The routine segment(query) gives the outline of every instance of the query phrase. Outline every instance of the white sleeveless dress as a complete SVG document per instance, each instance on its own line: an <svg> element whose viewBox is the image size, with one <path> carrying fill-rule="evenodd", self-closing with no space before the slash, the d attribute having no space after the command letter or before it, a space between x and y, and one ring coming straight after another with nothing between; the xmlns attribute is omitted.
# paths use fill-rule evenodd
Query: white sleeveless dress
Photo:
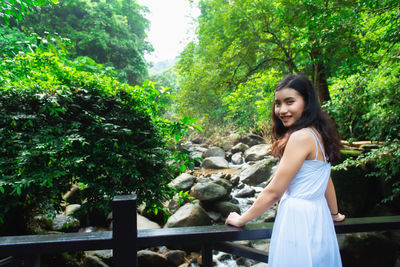
<svg viewBox="0 0 400 267"><path fill-rule="evenodd" d="M324 195L330 175L331 165L327 161L320 142L316 134L311 129L307 128L312 134L316 143L316 153L315 160L305 160L302 166L292 181L281 199L272 232L268 266L271 267L335 267L342 266L335 230L328 206ZM317 160L318 152L318 147L323 152L324 161Z"/></svg>

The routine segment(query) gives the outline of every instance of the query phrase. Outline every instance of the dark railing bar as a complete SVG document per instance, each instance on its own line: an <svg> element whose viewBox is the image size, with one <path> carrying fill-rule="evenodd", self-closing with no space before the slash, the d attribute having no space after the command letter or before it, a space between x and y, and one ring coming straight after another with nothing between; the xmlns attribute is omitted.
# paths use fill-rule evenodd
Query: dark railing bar
<svg viewBox="0 0 400 267"><path fill-rule="evenodd" d="M271 229L257 228L252 229L240 228L224 225L215 225L211 226L184 227L174 228L155 229L143 230L138 230L138 244L139 248L143 248L150 247L175 244L196 244L208 243L211 239L217 242L221 241L244 240L250 240L261 239L270 237Z"/></svg>
<svg viewBox="0 0 400 267"><path fill-rule="evenodd" d="M137 238L138 248L175 244L176 242L188 244L193 243L205 243L214 240L218 242L237 240L248 240L269 238L272 231L272 223L262 223L258 224L249 224L244 228L239 228L223 225L191 227L170 228L158 229L138 230L138 236ZM114 243L112 237L112 231L104 231L100 232L35 235L0 237L0 257L6 257L10 255L28 254L35 254L44 252L49 253L67 251L107 249L113 248ZM336 233L364 232L396 229L400 229L400 216L381 216L382 217L347 218L344 222L335 224Z"/></svg>
<svg viewBox="0 0 400 267"><path fill-rule="evenodd" d="M215 250L220 251L250 259L256 260L256 261L268 263L268 252L249 247L231 242L219 242L214 245Z"/></svg>
<svg viewBox="0 0 400 267"><path fill-rule="evenodd" d="M51 234L41 235L12 236L6 237L0 237L0 257L4 257L12 255L43 254L43 252L48 253L54 253L67 251L94 250L109 249L113 248L112 231L101 231L103 232L79 233Z"/></svg>

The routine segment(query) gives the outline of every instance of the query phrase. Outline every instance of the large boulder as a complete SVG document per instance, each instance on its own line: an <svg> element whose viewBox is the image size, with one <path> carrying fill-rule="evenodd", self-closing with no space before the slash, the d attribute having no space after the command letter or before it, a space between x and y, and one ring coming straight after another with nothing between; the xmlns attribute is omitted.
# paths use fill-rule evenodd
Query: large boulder
<svg viewBox="0 0 400 267"><path fill-rule="evenodd" d="M137 214L137 229L157 229L162 228L158 224L139 214Z"/></svg>
<svg viewBox="0 0 400 267"><path fill-rule="evenodd" d="M243 143L249 146L250 147L255 145L262 144L266 143L264 138L260 137L262 136L254 135L251 135L243 137L238 140L239 143Z"/></svg>
<svg viewBox="0 0 400 267"><path fill-rule="evenodd" d="M249 150L249 146L243 143L239 143L237 144L233 147L231 148L231 152L234 154L239 152L243 152L247 150L248 148Z"/></svg>
<svg viewBox="0 0 400 267"><path fill-rule="evenodd" d="M188 191L192 187L196 180L196 178L192 175L187 173L183 173L169 183L169 186L178 190L179 191Z"/></svg>
<svg viewBox="0 0 400 267"><path fill-rule="evenodd" d="M170 264L165 256L159 253L154 252L146 249L147 250L141 250L137 252L138 262L138 266L143 267L155 267L153 266L162 267L172 267L172 264Z"/></svg>
<svg viewBox="0 0 400 267"><path fill-rule="evenodd" d="M221 185L214 182L210 182L208 183L198 183L194 185L191 189L191 191L190 195L201 201L204 201L209 202L217 200L224 199L228 197L230 192L227 191L224 186Z"/></svg>
<svg viewBox="0 0 400 267"><path fill-rule="evenodd" d="M224 160L226 159L222 157L207 157L209 158L205 158L201 165L202 168L209 169L224 169L229 168L229 164L228 161Z"/></svg>
<svg viewBox="0 0 400 267"><path fill-rule="evenodd" d="M231 192L233 187L230 181L226 179L222 178L215 178L217 179L213 179L213 182L222 186L227 190L227 195L230 195Z"/></svg>
<svg viewBox="0 0 400 267"><path fill-rule="evenodd" d="M79 220L73 217L59 214L57 214L53 219L52 225L52 229L53 231L70 232L75 232L79 230L80 224Z"/></svg>
<svg viewBox="0 0 400 267"><path fill-rule="evenodd" d="M226 201L215 202L213 209L218 212L225 218L227 218L230 212L236 212L240 214L240 208L236 205L230 202Z"/></svg>
<svg viewBox="0 0 400 267"><path fill-rule="evenodd" d="M256 192L257 191L253 188L248 186L246 186L238 192L236 193L235 197L242 198L254 197Z"/></svg>
<svg viewBox="0 0 400 267"><path fill-rule="evenodd" d="M221 148L217 147L213 147L211 148L210 148L206 151L203 154L203 158L214 157L220 157L225 158L225 151Z"/></svg>
<svg viewBox="0 0 400 267"><path fill-rule="evenodd" d="M252 161L256 161L261 160L271 153L271 147L273 147L269 144L260 144L251 147L245 151L244 155L246 162Z"/></svg>
<svg viewBox="0 0 400 267"><path fill-rule="evenodd" d="M171 250L167 252L166 255L168 262L169 262L174 266L178 266L184 263L185 262L185 258L186 254L184 251L180 250Z"/></svg>
<svg viewBox="0 0 400 267"><path fill-rule="evenodd" d="M85 255L87 259L85 259L85 267L96 267L98 266L103 267L108 266L112 266L113 255L113 251L110 249L106 250L103 250L85 251Z"/></svg>
<svg viewBox="0 0 400 267"><path fill-rule="evenodd" d="M234 154L233 154L231 158L232 163L236 165L239 165L243 163L243 155L242 157L243 153L242 152L238 152Z"/></svg>
<svg viewBox="0 0 400 267"><path fill-rule="evenodd" d="M269 155L266 159L259 161L245 169L240 175L240 181L245 184L252 185L250 186L255 186L270 179L271 173L272 175L272 170L275 165L277 161L277 159Z"/></svg>
<svg viewBox="0 0 400 267"><path fill-rule="evenodd" d="M183 206L175 213L170 217L164 227L166 228L181 227L196 226L211 225L211 220L206 212L201 206L197 204L188 203Z"/></svg>

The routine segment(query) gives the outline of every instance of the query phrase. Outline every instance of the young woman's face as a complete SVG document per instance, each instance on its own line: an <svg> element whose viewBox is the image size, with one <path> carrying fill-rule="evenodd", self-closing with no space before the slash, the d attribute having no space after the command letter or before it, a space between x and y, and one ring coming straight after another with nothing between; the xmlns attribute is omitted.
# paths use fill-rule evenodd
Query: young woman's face
<svg viewBox="0 0 400 267"><path fill-rule="evenodd" d="M275 114L282 122L285 127L290 127L299 119L300 119L305 106L305 102L303 98L296 90L289 88L283 88L276 92L275 95L274 110Z"/></svg>

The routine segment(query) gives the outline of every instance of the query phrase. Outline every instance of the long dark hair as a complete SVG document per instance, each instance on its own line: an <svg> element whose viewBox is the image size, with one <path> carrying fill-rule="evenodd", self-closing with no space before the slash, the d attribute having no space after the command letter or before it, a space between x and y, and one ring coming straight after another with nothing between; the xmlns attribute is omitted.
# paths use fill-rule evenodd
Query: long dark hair
<svg viewBox="0 0 400 267"><path fill-rule="evenodd" d="M273 147L273 152L276 157L282 157L287 142L291 133L297 130L308 127L314 127L322 137L325 148L325 152L328 157L328 161L332 163L336 162L340 157L341 142L336 127L334 123L325 112L323 112L316 96L314 88L310 80L306 76L299 74L295 75L289 74L279 82L275 89L275 93L280 90L286 88L290 88L295 90L303 97L305 104L301 117L289 128L285 127L279 118L274 112L275 104L273 104L272 111L272 136L274 140Z"/></svg>

